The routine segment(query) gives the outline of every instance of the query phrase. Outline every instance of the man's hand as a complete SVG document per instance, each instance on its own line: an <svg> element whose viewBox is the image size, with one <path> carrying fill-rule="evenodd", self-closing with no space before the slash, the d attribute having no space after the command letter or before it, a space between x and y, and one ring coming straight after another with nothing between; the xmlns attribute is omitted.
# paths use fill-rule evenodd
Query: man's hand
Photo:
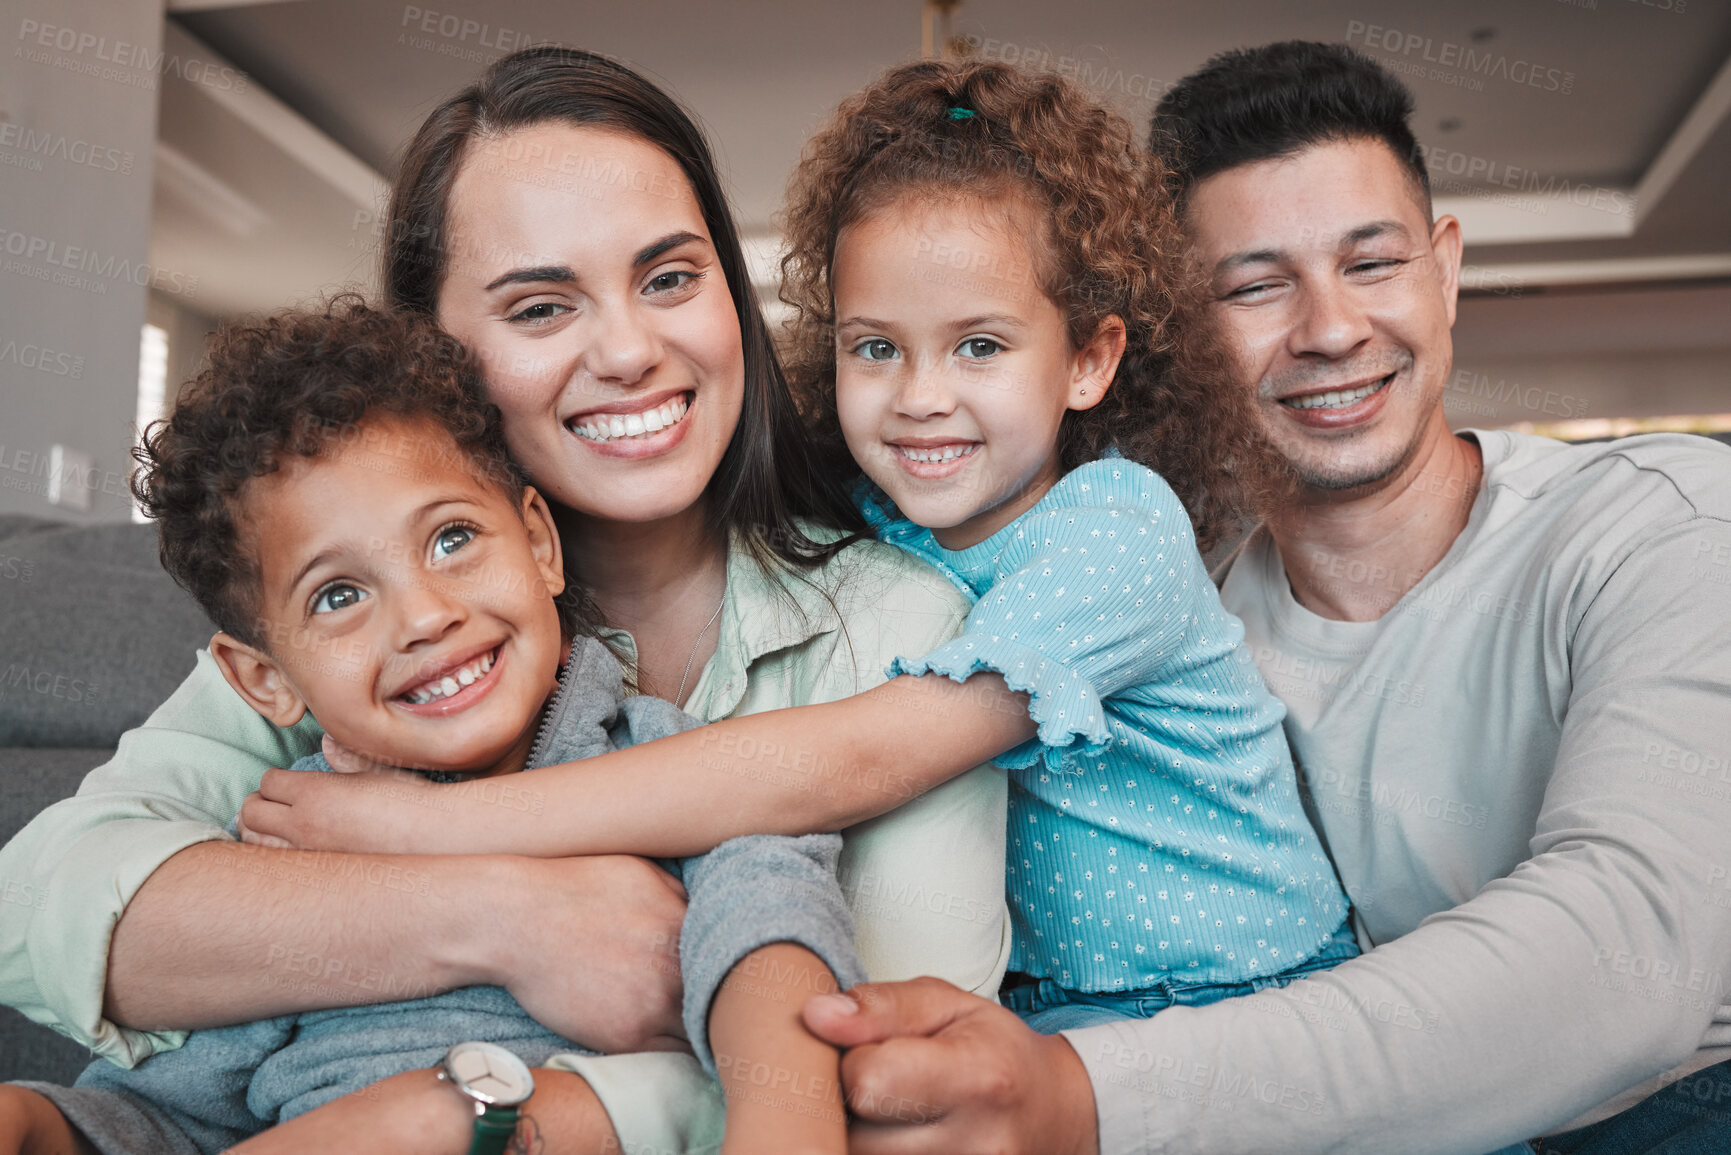
<svg viewBox="0 0 1731 1155"><path fill-rule="evenodd" d="M678 948L686 896L678 881L649 861L627 855L565 859L513 859L518 875L483 911L475 926L475 939L493 948L481 968L487 982L507 988L532 1018L583 1046L605 1053L657 1050L688 1050L681 1019L682 993Z"/></svg>
<svg viewBox="0 0 1731 1155"><path fill-rule="evenodd" d="M808 1000L802 1013L807 1027L818 1037L846 1049L841 1069L848 1102L857 1119L850 1129L851 1155L960 1155L989 1152L1017 1155L1097 1155L1096 1115L1092 1089L1080 1058L1062 1037L1037 1035L1009 1010L933 977L898 983L863 984L842 995L825 995Z"/></svg>

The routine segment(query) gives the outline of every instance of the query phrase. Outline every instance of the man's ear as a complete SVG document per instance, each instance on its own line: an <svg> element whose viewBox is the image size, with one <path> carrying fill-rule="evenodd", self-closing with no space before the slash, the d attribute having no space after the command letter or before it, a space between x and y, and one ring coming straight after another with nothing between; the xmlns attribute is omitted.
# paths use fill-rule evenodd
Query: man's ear
<svg viewBox="0 0 1731 1155"><path fill-rule="evenodd" d="M1450 328L1455 322L1464 243L1459 222L1454 216L1445 214L1436 220L1431 233L1431 244L1438 271Z"/></svg>
<svg viewBox="0 0 1731 1155"><path fill-rule="evenodd" d="M529 536L532 553L550 596L557 597L565 590L565 577L562 565L562 545L556 524L544 499L533 486L524 486L521 513Z"/></svg>
<svg viewBox="0 0 1731 1155"><path fill-rule="evenodd" d="M224 632L220 632L211 639L209 649L226 681L256 712L276 726L286 728L300 721L306 712L306 703L288 683L275 660L261 650L243 643Z"/></svg>
<svg viewBox="0 0 1731 1155"><path fill-rule="evenodd" d="M1073 355L1071 380L1066 403L1069 410L1089 410L1101 402L1112 384L1126 347L1127 333L1124 321L1118 315L1111 315L1102 320L1089 340Z"/></svg>

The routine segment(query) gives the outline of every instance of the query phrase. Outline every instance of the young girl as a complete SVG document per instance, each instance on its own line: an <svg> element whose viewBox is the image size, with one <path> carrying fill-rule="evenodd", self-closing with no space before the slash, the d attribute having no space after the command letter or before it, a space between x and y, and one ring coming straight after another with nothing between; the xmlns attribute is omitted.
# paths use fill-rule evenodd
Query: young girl
<svg viewBox="0 0 1731 1155"><path fill-rule="evenodd" d="M1060 79L988 63L922 63L898 68L846 103L810 146L793 183L785 296L796 306L793 365L820 443L865 471L860 500L878 536L934 563L976 602L962 636L926 654L901 657L887 686L841 702L755 716L582 764L527 772L549 796L540 817L441 813L408 796L382 824L377 803L341 798L360 782L272 774L244 813L248 826L304 845L385 850L690 853L738 832L830 830L883 811L916 791L989 756L1010 773L1008 890L1015 927L1008 1002L1045 1032L1273 986L1356 953L1343 894L1300 804L1277 703L1239 647L1242 627L1221 605L1200 558L1257 458L1253 434L1206 341L1184 323L1176 225L1151 162L1136 151L1129 126Z"/></svg>

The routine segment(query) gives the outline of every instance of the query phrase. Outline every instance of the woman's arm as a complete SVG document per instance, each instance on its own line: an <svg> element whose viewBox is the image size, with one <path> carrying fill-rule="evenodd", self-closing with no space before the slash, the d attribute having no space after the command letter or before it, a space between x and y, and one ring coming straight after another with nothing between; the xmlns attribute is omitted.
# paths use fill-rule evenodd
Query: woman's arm
<svg viewBox="0 0 1731 1155"><path fill-rule="evenodd" d="M309 849L402 853L513 853L544 856L610 853L682 856L706 852L729 838L764 833L793 835L839 830L888 811L1034 736L1026 695L1009 690L1001 676L984 671L959 684L943 677L902 677L843 700L739 717L581 762L526 771L503 783L493 780L443 786L401 773L313 775L271 770L241 811L249 836Z"/></svg>
<svg viewBox="0 0 1731 1155"><path fill-rule="evenodd" d="M158 869L137 893L114 932L105 1019L139 1030L216 1026L301 1011L420 998L462 985L505 986L537 1021L580 1044L602 1051L673 1049L682 1047L677 941L684 912L683 891L663 870L641 859L624 856L550 860L493 856L388 857L294 852L212 841L181 852ZM549 958L565 959L571 965L545 966Z"/></svg>
<svg viewBox="0 0 1731 1155"><path fill-rule="evenodd" d="M397 1075L326 1104L260 1134L231 1150L238 1155L297 1155L309 1151L353 1151L384 1155L461 1155L472 1148L475 1115L472 1105L430 1068ZM535 1069L535 1093L520 1111L517 1131L505 1151L519 1155L601 1155L619 1150L618 1140L602 1106L582 1078L564 1071Z"/></svg>
<svg viewBox="0 0 1731 1155"><path fill-rule="evenodd" d="M203 652L191 677L143 726L124 735L114 759L88 776L76 796L49 807L0 851L0 878L30 902L0 902L0 999L126 1066L181 1040L163 1030L245 1021L285 1012L404 997L396 992L490 981L504 985L545 1022L571 1036L572 1017L593 1011L601 1037L632 1046L678 1033L679 982L669 959L684 905L660 871L638 860L566 864L528 859L404 862L330 855L285 855L229 842L223 828L268 767L288 764L317 747L319 732L310 722L285 731L267 725L228 686ZM546 956L568 959L587 985L564 992L556 975L516 974ZM317 960L320 978L303 974Z"/></svg>

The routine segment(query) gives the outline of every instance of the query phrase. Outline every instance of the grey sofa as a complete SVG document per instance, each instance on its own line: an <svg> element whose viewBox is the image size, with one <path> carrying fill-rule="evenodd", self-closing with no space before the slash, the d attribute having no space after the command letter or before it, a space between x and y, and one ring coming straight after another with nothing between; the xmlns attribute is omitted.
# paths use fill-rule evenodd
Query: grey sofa
<svg viewBox="0 0 1731 1155"><path fill-rule="evenodd" d="M42 810L76 791L85 773L111 757L121 732L140 723L191 672L196 651L208 641L214 629L188 596L165 575L157 560L155 529L145 524L73 528L34 518L0 515L0 843ZM0 1006L0 1081L28 1078L70 1082L90 1059L88 1050ZM0 901L10 893L0 879Z"/></svg>

